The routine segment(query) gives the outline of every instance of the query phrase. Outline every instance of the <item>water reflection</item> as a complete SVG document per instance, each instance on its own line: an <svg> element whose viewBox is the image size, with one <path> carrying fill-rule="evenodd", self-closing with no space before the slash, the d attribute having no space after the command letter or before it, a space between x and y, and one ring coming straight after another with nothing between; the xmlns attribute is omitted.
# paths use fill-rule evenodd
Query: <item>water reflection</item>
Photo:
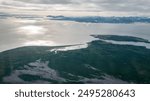
<svg viewBox="0 0 150 101"><path fill-rule="evenodd" d="M41 26L29 25L28 26L24 26L19 28L19 33L29 35L44 35L46 31L46 29L45 28Z"/></svg>
<svg viewBox="0 0 150 101"><path fill-rule="evenodd" d="M39 46L43 45L50 46L56 46L69 45L80 44L84 44L93 40L95 40L96 39L90 36L91 35L96 34L123 35L134 36L144 38L150 40L150 24L139 23L131 24L111 24L95 23L97 24L91 23L84 23L74 22L58 21L54 21L43 19L24 19L11 18L7 19L0 19L0 51L4 51L10 49L18 47L27 46L39 45Z"/></svg>
<svg viewBox="0 0 150 101"><path fill-rule="evenodd" d="M56 44L52 41L38 40L34 40L36 41L28 41L24 43L24 46L56 46L58 44Z"/></svg>
<svg viewBox="0 0 150 101"><path fill-rule="evenodd" d="M31 20L23 19L25 20L19 19L14 21L17 23L29 23L27 24L31 23L32 24L37 22L38 21L34 20L29 19Z"/></svg>

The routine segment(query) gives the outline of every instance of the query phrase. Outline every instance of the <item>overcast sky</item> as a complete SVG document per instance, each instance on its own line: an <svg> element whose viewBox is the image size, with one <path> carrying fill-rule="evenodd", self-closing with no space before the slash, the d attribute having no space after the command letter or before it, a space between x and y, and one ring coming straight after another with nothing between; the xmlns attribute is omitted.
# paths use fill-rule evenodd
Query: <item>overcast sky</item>
<svg viewBox="0 0 150 101"><path fill-rule="evenodd" d="M101 14L112 15L123 15L121 14L128 15L141 15L143 16L150 15L150 0L0 0L0 12L17 12L17 11L21 12L28 11L44 11L56 11L60 10L64 11L68 10L75 11L82 11L93 12Z"/></svg>

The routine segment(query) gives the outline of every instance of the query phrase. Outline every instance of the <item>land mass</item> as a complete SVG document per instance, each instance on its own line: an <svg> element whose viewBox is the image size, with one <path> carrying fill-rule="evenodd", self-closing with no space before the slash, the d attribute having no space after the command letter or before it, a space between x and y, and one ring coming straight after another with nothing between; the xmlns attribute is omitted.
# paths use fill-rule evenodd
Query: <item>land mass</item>
<svg viewBox="0 0 150 101"><path fill-rule="evenodd" d="M50 51L56 47L39 46L23 47L6 51L0 53L0 83L55 83L53 84L62 83L99 83L116 83L114 84L121 83L139 83L137 84L144 83L150 83L150 49L144 48L146 47L127 45L120 45L108 43L104 41L100 40L96 40L89 43L87 48L74 50L64 51ZM134 39L137 40L137 38Z"/></svg>
<svg viewBox="0 0 150 101"><path fill-rule="evenodd" d="M78 22L93 23L139 23L137 22L142 23L150 23L150 18L148 17L110 17L96 16L91 16L79 17L75 17L61 16L54 16L50 15L46 17L51 20L58 20L73 21Z"/></svg>

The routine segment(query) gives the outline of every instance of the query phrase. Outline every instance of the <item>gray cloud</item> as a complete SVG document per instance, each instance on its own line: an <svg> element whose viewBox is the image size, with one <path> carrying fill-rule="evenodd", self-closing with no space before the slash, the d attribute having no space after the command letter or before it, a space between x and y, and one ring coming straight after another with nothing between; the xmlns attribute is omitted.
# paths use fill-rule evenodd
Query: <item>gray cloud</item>
<svg viewBox="0 0 150 101"><path fill-rule="evenodd" d="M0 0L0 4L4 6L21 7L25 7L30 8L34 7L48 10L85 10L90 11L88 10L107 12L116 12L120 13L121 12L137 14L149 14L150 8L150 0L10 0L8 1L4 0Z"/></svg>
<svg viewBox="0 0 150 101"><path fill-rule="evenodd" d="M98 6L104 9L104 10L115 11L140 11L138 12L150 10L150 1L148 0L89 0Z"/></svg>
<svg viewBox="0 0 150 101"><path fill-rule="evenodd" d="M70 0L16 0L14 1L19 1L29 3L42 4L69 4L73 2Z"/></svg>

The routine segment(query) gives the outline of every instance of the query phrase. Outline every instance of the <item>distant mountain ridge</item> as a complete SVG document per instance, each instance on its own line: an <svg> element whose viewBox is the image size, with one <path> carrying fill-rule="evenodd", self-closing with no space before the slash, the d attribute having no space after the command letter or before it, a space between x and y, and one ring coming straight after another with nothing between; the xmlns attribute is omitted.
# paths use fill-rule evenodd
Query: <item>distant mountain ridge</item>
<svg viewBox="0 0 150 101"><path fill-rule="evenodd" d="M126 24L131 23L150 23L150 17L146 17L134 16L123 17L113 16L109 17L101 16L74 16L76 17L67 16L59 15L61 16L47 15L49 16L45 16L50 20L57 20L72 21L78 22L93 23L128 23ZM46 18L43 16L32 15L24 14L15 14L0 12L0 19L9 18L9 17L22 18L28 18L26 19L35 18Z"/></svg>
<svg viewBox="0 0 150 101"><path fill-rule="evenodd" d="M143 23L150 23L150 17L133 17L135 16L131 17L133 16L127 17L116 17L112 16L114 17L109 17L95 16L91 16L77 17L71 17L67 16L69 17L65 16L54 16L50 15L46 17L48 17L48 19L53 20L58 20L73 21L80 22L95 23L138 23L136 22Z"/></svg>

